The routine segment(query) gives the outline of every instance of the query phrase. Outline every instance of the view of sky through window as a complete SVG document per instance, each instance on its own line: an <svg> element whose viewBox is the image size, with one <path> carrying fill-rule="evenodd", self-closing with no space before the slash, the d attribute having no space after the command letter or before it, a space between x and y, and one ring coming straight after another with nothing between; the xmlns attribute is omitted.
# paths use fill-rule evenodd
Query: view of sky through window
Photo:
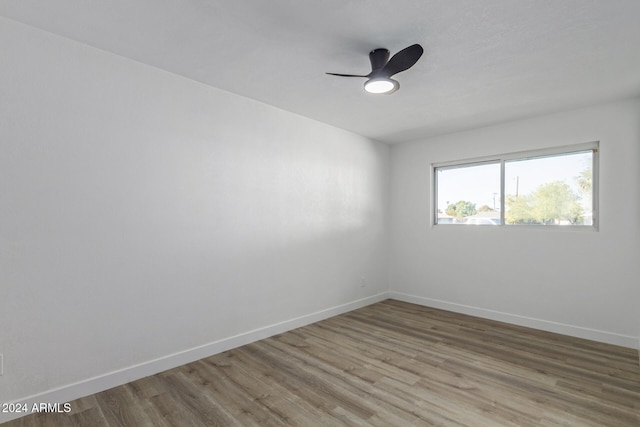
<svg viewBox="0 0 640 427"><path fill-rule="evenodd" d="M438 210L444 213L450 204L460 201L470 201L479 207L485 205L489 206L493 208L495 198L496 208L499 209L500 199L500 165L497 161L493 163L475 165L460 167L439 169L437 178L438 186Z"/></svg>

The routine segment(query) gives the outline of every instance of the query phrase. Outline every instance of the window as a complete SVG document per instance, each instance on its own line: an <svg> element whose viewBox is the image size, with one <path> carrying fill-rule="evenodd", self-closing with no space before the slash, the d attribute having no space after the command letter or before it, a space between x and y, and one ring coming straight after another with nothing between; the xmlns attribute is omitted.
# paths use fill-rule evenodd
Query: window
<svg viewBox="0 0 640 427"><path fill-rule="evenodd" d="M500 185L501 164L497 161L484 163L473 163L447 167L436 168L437 192L438 197L437 210L437 224L451 224L466 223L483 224L487 220L486 224L498 225L501 221L499 212L501 196Z"/></svg>
<svg viewBox="0 0 640 427"><path fill-rule="evenodd" d="M598 143L590 143L570 147L511 154L487 158L434 165L434 224L486 225L491 226L503 225L512 226L524 225L547 226L596 226L597 163Z"/></svg>

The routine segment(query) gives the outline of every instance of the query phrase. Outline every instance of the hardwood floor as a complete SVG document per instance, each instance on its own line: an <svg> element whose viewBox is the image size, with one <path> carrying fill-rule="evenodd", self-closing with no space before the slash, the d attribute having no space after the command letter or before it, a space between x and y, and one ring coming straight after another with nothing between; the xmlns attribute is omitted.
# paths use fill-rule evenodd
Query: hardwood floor
<svg viewBox="0 0 640 427"><path fill-rule="evenodd" d="M420 425L459 426L640 426L640 368L635 350L549 333L391 300L383 302L260 341L72 402L70 414L35 414L7 423L3 427L26 426L329 426L397 426Z"/></svg>

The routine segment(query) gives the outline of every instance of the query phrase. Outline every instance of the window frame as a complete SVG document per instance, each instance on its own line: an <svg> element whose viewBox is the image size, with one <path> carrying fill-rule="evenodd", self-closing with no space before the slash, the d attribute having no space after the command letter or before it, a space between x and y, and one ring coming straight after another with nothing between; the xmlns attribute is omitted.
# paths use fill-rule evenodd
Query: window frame
<svg viewBox="0 0 640 427"><path fill-rule="evenodd" d="M431 165L431 226L442 228L460 228L456 226L466 224L438 224L438 192L437 171L488 164L500 163L500 223L497 227L514 229L519 228L527 228L557 230L571 230L598 231L599 225L599 141L546 148L459 160L433 163ZM505 224L505 164L510 161L518 161L575 154L592 151L592 225L542 225L520 224ZM496 227L463 227L467 228L487 228L492 229Z"/></svg>

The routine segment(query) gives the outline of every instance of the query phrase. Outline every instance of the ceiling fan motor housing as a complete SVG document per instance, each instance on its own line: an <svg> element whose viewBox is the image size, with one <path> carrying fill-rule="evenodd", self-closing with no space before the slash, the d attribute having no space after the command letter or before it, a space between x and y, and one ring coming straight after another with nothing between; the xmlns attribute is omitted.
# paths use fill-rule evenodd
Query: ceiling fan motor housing
<svg viewBox="0 0 640 427"><path fill-rule="evenodd" d="M383 67L388 63L390 56L390 50L382 48L378 48L371 51L369 55L372 69L370 76L373 77L377 77L378 71L382 71Z"/></svg>

